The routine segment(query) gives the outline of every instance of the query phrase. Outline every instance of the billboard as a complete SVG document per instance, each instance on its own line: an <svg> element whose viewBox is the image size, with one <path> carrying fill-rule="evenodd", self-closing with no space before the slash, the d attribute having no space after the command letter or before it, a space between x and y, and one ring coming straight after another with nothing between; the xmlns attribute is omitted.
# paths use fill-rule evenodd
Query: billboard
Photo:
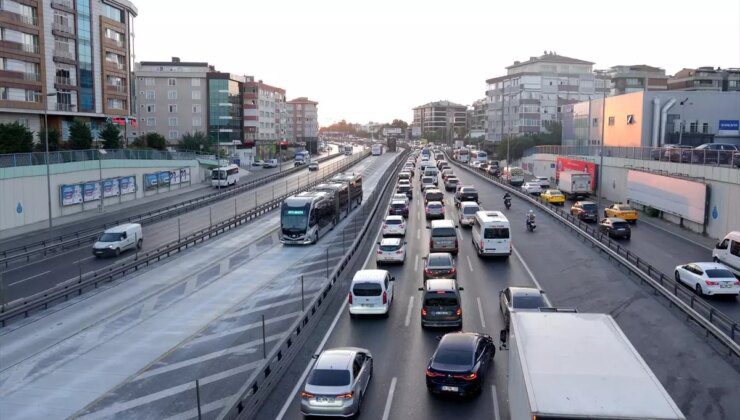
<svg viewBox="0 0 740 420"><path fill-rule="evenodd" d="M144 190L146 191L155 190L157 189L158 177L158 173L154 173L150 174L143 174Z"/></svg>
<svg viewBox="0 0 740 420"><path fill-rule="evenodd" d="M566 158L561 156L557 156L556 161L556 167L555 165L556 173L555 175L556 183L559 179L559 173L562 171L573 171L586 172L590 174L593 181L591 184L593 190L598 183L597 177L596 164L591 162L575 159Z"/></svg>
<svg viewBox="0 0 740 420"><path fill-rule="evenodd" d="M719 120L718 134L727 135L737 135L740 131L740 120Z"/></svg>
<svg viewBox="0 0 740 420"><path fill-rule="evenodd" d="M119 195L119 178L109 179L103 180L103 197L105 198L117 196Z"/></svg>
<svg viewBox="0 0 740 420"><path fill-rule="evenodd" d="M101 189L100 182L96 181L94 182L88 182L83 184L83 201L87 202L99 200L101 197Z"/></svg>
<svg viewBox="0 0 740 420"><path fill-rule="evenodd" d="M158 185L161 187L170 186L170 181L171 173L168 171L163 171L158 174L159 179L158 180Z"/></svg>
<svg viewBox="0 0 740 420"><path fill-rule="evenodd" d="M121 195L129 194L136 192L136 181L135 176L128 176L119 178L119 190Z"/></svg>
<svg viewBox="0 0 740 420"><path fill-rule="evenodd" d="M402 128L392 127L385 127L387 128L383 128L383 132L384 136L386 136L393 135L398 136L402 135L403 131L403 129Z"/></svg>
<svg viewBox="0 0 740 420"><path fill-rule="evenodd" d="M74 205L82 203L83 199L82 188L82 184L76 184L72 185L60 185L60 198L62 206Z"/></svg>
<svg viewBox="0 0 740 420"><path fill-rule="evenodd" d="M702 183L674 177L660 175L634 170L628 170L627 196L629 200L669 213L700 224L704 223L705 217L707 194L707 185Z"/></svg>

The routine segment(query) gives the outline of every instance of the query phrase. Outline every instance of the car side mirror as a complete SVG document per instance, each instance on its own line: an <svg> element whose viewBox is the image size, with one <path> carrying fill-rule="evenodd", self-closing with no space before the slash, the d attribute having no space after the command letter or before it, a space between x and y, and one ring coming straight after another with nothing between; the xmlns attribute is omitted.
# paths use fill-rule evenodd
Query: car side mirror
<svg viewBox="0 0 740 420"><path fill-rule="evenodd" d="M425 289L422 287L418 287L418 291L422 291Z"/></svg>
<svg viewBox="0 0 740 420"><path fill-rule="evenodd" d="M500 330L500 341L503 345L504 344L507 342L508 335L508 331L506 329L502 329L503 330Z"/></svg>
<svg viewBox="0 0 740 420"><path fill-rule="evenodd" d="M426 226L426 229L430 229L430 226Z"/></svg>
<svg viewBox="0 0 740 420"><path fill-rule="evenodd" d="M460 286L458 288L459 291L464 291L464 287Z"/></svg>
<svg viewBox="0 0 740 420"><path fill-rule="evenodd" d="M393 282L395 281L395 277L393 276L394 277L390 277L390 281Z"/></svg>
<svg viewBox="0 0 740 420"><path fill-rule="evenodd" d="M378 245L380 245L380 242L375 243Z"/></svg>

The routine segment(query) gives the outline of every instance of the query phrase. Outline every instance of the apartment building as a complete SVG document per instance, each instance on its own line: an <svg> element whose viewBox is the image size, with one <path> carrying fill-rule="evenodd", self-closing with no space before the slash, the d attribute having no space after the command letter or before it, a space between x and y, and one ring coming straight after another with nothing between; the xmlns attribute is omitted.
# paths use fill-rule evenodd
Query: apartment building
<svg viewBox="0 0 740 420"><path fill-rule="evenodd" d="M726 69L715 68L707 66L694 69L684 68L668 79L668 90L693 91L740 91L740 69L736 68Z"/></svg>
<svg viewBox="0 0 740 420"><path fill-rule="evenodd" d="M468 128L471 130L485 130L486 125L487 111L487 102L485 98L474 101L472 105L468 115Z"/></svg>
<svg viewBox="0 0 740 420"><path fill-rule="evenodd" d="M134 53L133 19L138 13L134 4L126 0L1 0L0 6L0 122L20 122L37 133L43 125L44 111L48 112L49 125L59 130L64 141L69 137L69 126L74 118L90 122L94 135L108 117L124 117L127 121L131 114L131 75Z"/></svg>
<svg viewBox="0 0 740 420"><path fill-rule="evenodd" d="M419 127L423 136L429 133L438 133L447 138L451 135L452 131L465 130L468 124L467 119L467 106L458 104L445 100L429 102L429 103L413 108L413 118L412 127Z"/></svg>
<svg viewBox="0 0 740 420"><path fill-rule="evenodd" d="M245 83L243 96L244 110L244 125L245 145L257 145L257 155L264 157L272 154L276 150L276 145L279 140L285 139L287 128L286 93L285 89L269 85L260 80L256 81L250 80Z"/></svg>
<svg viewBox="0 0 740 420"><path fill-rule="evenodd" d="M306 97L299 97L287 102L286 106L287 114L287 121L286 140L293 142L306 142L318 139L318 102L310 100Z"/></svg>
<svg viewBox="0 0 740 420"><path fill-rule="evenodd" d="M253 78L225 72L209 71L206 76L207 84L207 133L212 143L217 143L221 146L231 146L235 149L244 144L243 95L246 82L252 82Z"/></svg>
<svg viewBox="0 0 740 420"><path fill-rule="evenodd" d="M665 70L661 68L644 65L620 65L609 68L606 72L610 79L611 83L610 95L618 95L641 91L665 91L668 87L667 85L669 77L665 74Z"/></svg>
<svg viewBox="0 0 740 420"><path fill-rule="evenodd" d="M169 144L178 144L185 133L207 132L207 74L214 69L205 62L185 62L176 57L172 57L171 61L148 61L135 64L135 112L139 125L138 132L134 129L133 136L150 132L155 132L165 137Z"/></svg>
<svg viewBox="0 0 740 420"><path fill-rule="evenodd" d="M487 117L486 140L497 142L508 136L517 136L529 133L537 133L546 131L546 123L552 121L560 121L563 106L568 105L608 94L610 89L610 76L604 72L594 73L592 62L563 56L547 51L542 55L523 62L516 61L506 68L508 74L487 80Z"/></svg>

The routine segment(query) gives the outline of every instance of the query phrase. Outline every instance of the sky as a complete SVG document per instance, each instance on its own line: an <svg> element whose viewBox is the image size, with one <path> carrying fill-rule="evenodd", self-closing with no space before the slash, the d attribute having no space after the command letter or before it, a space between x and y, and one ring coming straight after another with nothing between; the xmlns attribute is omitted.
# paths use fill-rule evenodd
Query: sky
<svg viewBox="0 0 740 420"><path fill-rule="evenodd" d="M740 67L740 1L736 0L625 0L617 1L589 0L444 1L432 0L208 0L132 0L139 11L135 23L136 61L165 61L176 55L184 61L206 61L220 71L253 76L266 83L286 89L288 100L302 95L319 102L319 123L324 126L343 119L353 122L388 122L395 118L412 121L412 107L443 98L466 105L485 96L486 79L506 74L507 65L541 55L545 50L595 63L594 68L603 69L616 65L643 64L661 67L670 75L687 66Z"/></svg>

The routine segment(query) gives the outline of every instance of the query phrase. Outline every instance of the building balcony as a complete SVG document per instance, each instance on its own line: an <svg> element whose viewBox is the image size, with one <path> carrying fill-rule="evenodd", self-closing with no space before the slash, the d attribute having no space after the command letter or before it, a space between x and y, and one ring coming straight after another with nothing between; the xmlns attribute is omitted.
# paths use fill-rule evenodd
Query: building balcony
<svg viewBox="0 0 740 420"><path fill-rule="evenodd" d="M73 0L51 0L51 3L54 7L54 5L64 7L64 8L74 10L74 7Z"/></svg>
<svg viewBox="0 0 740 420"><path fill-rule="evenodd" d="M75 53L72 51L60 49L54 49L53 56L56 57L64 59L69 60L75 61L76 59Z"/></svg>
<svg viewBox="0 0 740 420"><path fill-rule="evenodd" d="M72 104L64 103L56 103L56 110L59 111L66 111L70 112L71 111L75 111L76 105Z"/></svg>
<svg viewBox="0 0 740 420"><path fill-rule="evenodd" d="M74 27L67 25L62 24L55 22L54 21L52 28L54 31L58 31L64 33L71 34L75 34L75 30Z"/></svg>
<svg viewBox="0 0 740 420"><path fill-rule="evenodd" d="M55 83L59 85L70 86L76 86L76 81L74 80L70 77L59 76L55 76Z"/></svg>
<svg viewBox="0 0 740 420"><path fill-rule="evenodd" d="M38 26L38 18L35 16L31 16L23 15L5 10L0 10L0 17L11 21L15 23L32 26Z"/></svg>
<svg viewBox="0 0 740 420"><path fill-rule="evenodd" d="M121 93L125 94L127 91L126 86L122 85L118 85L108 84L106 86L106 90L112 91L117 93Z"/></svg>
<svg viewBox="0 0 740 420"><path fill-rule="evenodd" d="M0 70L0 77L8 79L13 79L31 81L40 81L40 74L36 73L32 73L20 72L5 70Z"/></svg>
<svg viewBox="0 0 740 420"><path fill-rule="evenodd" d="M108 62L106 59L105 64L113 68L120 70L125 70L126 68L125 64L117 62L109 61Z"/></svg>
<svg viewBox="0 0 740 420"><path fill-rule="evenodd" d="M21 43L4 40L0 42L0 48L6 48L23 52L30 53L38 54L40 50L38 44L31 44Z"/></svg>

